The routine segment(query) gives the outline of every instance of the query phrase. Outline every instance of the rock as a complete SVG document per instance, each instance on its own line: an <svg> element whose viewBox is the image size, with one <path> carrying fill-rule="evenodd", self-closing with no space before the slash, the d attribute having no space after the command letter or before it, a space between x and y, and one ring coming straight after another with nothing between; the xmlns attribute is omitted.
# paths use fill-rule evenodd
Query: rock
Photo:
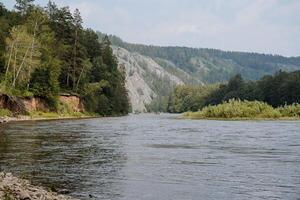
<svg viewBox="0 0 300 200"><path fill-rule="evenodd" d="M129 51L123 48L117 47L113 47L113 51L118 60L119 68L125 71L126 79L125 83L128 93L133 112L136 113L146 112L146 105L151 103L153 99L159 95L157 91L154 90L155 86L152 81L163 79L169 80L164 84L179 85L184 84L182 80L176 76L173 75L168 72L154 60L150 57L144 56L138 53L129 52Z"/></svg>
<svg viewBox="0 0 300 200"><path fill-rule="evenodd" d="M8 122L8 119L3 117L0 118L0 123L4 123Z"/></svg>
<svg viewBox="0 0 300 200"><path fill-rule="evenodd" d="M31 199L27 191L23 190L19 190L18 193L19 199L22 200L30 200Z"/></svg>
<svg viewBox="0 0 300 200"><path fill-rule="evenodd" d="M59 189L57 192L57 193L62 194L69 194L71 192L69 190L65 189Z"/></svg>

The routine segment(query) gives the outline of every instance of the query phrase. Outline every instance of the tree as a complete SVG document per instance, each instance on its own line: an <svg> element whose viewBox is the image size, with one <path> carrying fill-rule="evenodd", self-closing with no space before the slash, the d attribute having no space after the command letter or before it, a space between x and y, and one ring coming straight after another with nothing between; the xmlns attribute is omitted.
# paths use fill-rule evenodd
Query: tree
<svg viewBox="0 0 300 200"><path fill-rule="evenodd" d="M25 26L17 26L12 29L10 36L6 41L7 48L6 61L6 74L5 72L6 77L12 77L11 81L11 85L13 88L26 86L30 78L28 76L33 68L29 68L29 66L35 67L39 65L40 61L40 51L36 47L32 52L32 57L31 54L31 50L33 41L33 37L28 33ZM37 42L35 45L36 46L40 45Z"/></svg>
<svg viewBox="0 0 300 200"><path fill-rule="evenodd" d="M26 14L29 9L33 7L33 4L34 0L16 0L16 3L15 8L20 12L23 14Z"/></svg>
<svg viewBox="0 0 300 200"><path fill-rule="evenodd" d="M91 29L84 29L82 26L82 19L77 8L72 15L68 7L59 8L53 2L49 1L47 8L42 8L33 4L34 0L17 0L15 8L19 11L8 11L0 2L0 76L4 77L1 81L0 86L1 92L11 95L17 96L22 95L32 95L37 96L47 101L51 109L55 110L57 107L59 91L63 91L69 93L75 92L83 97L87 106L89 111L98 113L103 115L122 114L128 113L128 101L127 92L125 86L125 76L118 69L118 64L110 46L110 42L107 37L102 46L97 34Z"/></svg>
<svg viewBox="0 0 300 200"><path fill-rule="evenodd" d="M75 9L73 16L74 31L75 35L74 35L73 58L73 68L72 72L73 86L73 90L76 91L77 91L78 87L78 83L76 86L76 77L77 59L78 61L77 54L77 47L78 49L80 45L78 44L79 42L79 32L82 28L82 19L80 13L78 9ZM79 77L77 82L81 81L79 80L82 74L84 66L82 66L82 69Z"/></svg>
<svg viewBox="0 0 300 200"><path fill-rule="evenodd" d="M56 53L56 45L55 34L48 25L49 22L48 17L42 21L40 20L37 21L41 22L36 31L36 37L37 41L41 44L39 49L41 53L41 63L39 67L35 69L31 77L29 90L35 94L35 95L46 99L49 104L52 108L57 108L57 100L60 89L59 84L59 78L61 71L60 64L61 66L61 61L58 57Z"/></svg>
<svg viewBox="0 0 300 200"><path fill-rule="evenodd" d="M87 54L90 60L92 61L96 58L100 56L101 56L102 52L101 53L102 46L99 40L97 33L95 32L91 29L88 29L84 31L83 40L82 42L85 47L87 51Z"/></svg>
<svg viewBox="0 0 300 200"><path fill-rule="evenodd" d="M117 62L115 56L114 57L113 52L111 48L111 43L107 35L103 38L102 43L102 53L103 63L109 66L110 66L110 70L112 71L116 69L117 67Z"/></svg>
<svg viewBox="0 0 300 200"><path fill-rule="evenodd" d="M60 83L60 87L64 90L68 90L72 87L70 81L72 65L73 65L73 46L74 42L73 35L74 37L73 21L73 17L68 7L58 8L56 4L50 1L49 2L47 8L47 13L49 17L49 25L55 34L56 51L55 52L61 62L61 66Z"/></svg>
<svg viewBox="0 0 300 200"><path fill-rule="evenodd" d="M21 20L21 18L20 14L13 11L10 11L6 9L2 3L0 5L0 49L0 73L3 73L5 70L5 63L6 45L6 38L9 37L10 32L13 26L19 25Z"/></svg>
<svg viewBox="0 0 300 200"><path fill-rule="evenodd" d="M29 89L29 82L32 71L34 71L33 61L34 59L34 53L37 49L38 48L43 48L43 46L39 46L37 45L38 41L38 39L44 37L48 34L49 30L48 23L49 21L47 16L44 12L44 11L39 8L35 8L33 9L32 9L28 16L25 24L27 28L28 34L29 32L32 36L32 40L30 50L30 55L29 53L30 59L28 65L28 80L27 89Z"/></svg>

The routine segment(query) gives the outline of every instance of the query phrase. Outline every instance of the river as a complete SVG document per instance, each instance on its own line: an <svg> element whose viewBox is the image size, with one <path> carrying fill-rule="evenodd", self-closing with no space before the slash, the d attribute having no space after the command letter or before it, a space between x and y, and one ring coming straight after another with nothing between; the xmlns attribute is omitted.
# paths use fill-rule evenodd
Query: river
<svg viewBox="0 0 300 200"><path fill-rule="evenodd" d="M300 122L294 121L226 121L182 120L173 115L158 115L146 114L144 115L131 115L126 117L78 120L44 121L11 123L0 125L0 170L9 171L19 176L29 179L35 184L53 188L68 189L71 196L83 199L138 200L210 200L221 199L225 200L240 199L300 199Z"/></svg>

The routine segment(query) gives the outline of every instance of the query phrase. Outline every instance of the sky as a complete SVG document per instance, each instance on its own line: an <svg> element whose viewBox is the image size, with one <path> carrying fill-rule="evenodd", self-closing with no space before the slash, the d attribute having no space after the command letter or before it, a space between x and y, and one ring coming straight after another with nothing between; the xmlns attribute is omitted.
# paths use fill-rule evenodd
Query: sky
<svg viewBox="0 0 300 200"><path fill-rule="evenodd" d="M211 48L234 51L241 51L277 54L287 56L300 56L300 0L51 0L60 6L68 6L72 9L79 8L83 18L85 27L91 28L105 33L117 35L127 42L165 46L184 46L200 48ZM9 8L13 8L14 0L0 0ZM47 4L48 0L36 0L35 2L43 6Z"/></svg>

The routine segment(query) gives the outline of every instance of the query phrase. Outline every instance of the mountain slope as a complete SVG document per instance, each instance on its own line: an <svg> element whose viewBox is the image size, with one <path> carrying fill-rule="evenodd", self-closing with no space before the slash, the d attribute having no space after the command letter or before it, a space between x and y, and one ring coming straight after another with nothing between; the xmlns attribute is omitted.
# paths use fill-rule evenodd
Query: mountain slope
<svg viewBox="0 0 300 200"><path fill-rule="evenodd" d="M126 79L126 87L128 91L131 104L133 112L147 112L146 106L159 96L167 96L172 89L175 85L184 84L184 82L179 78L169 73L152 59L149 57L141 55L137 53L132 53L123 48L117 47L113 47L114 54L117 58L119 63L119 67L125 71Z"/></svg>
<svg viewBox="0 0 300 200"><path fill-rule="evenodd" d="M202 82L207 83L223 82L228 80L235 74L240 73L245 78L251 80L257 80L265 75L273 74L277 71L281 70L286 71L294 71L300 69L300 57L285 57L277 55L273 55L252 53L224 51L213 49L198 48L176 47L165 47L137 44L133 44L124 42L119 38L115 36L110 36L110 39L114 45L124 48L131 52L136 52L146 56L148 56L157 61L162 60L185 72L190 76L190 80L187 82L193 82L191 79Z"/></svg>

